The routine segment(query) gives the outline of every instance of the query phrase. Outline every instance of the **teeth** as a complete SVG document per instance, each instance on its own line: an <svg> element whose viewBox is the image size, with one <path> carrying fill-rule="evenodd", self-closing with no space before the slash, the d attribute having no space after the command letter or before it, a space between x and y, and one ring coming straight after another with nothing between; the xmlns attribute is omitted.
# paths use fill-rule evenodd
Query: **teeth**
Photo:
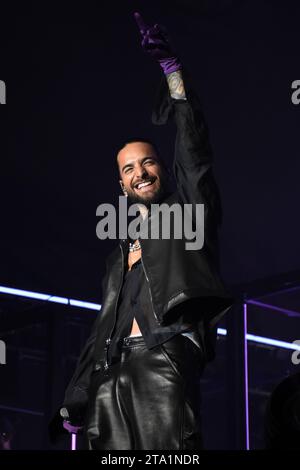
<svg viewBox="0 0 300 470"><path fill-rule="evenodd" d="M150 180L149 182L145 182L140 184L138 184L137 189L139 189L145 186L152 184Z"/></svg>

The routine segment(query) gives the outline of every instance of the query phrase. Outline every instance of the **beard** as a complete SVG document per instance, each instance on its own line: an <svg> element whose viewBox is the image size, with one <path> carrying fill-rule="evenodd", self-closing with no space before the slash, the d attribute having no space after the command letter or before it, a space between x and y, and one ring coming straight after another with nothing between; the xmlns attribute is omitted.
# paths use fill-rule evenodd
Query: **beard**
<svg viewBox="0 0 300 470"><path fill-rule="evenodd" d="M153 204L157 204L161 202L164 198L167 193L167 188L165 182L161 181L161 185L159 187L156 191L156 192L149 196L141 194L141 195L137 194L134 190L130 189L129 191L127 188L128 199L131 205L132 204L141 204L145 205L149 210L152 203Z"/></svg>

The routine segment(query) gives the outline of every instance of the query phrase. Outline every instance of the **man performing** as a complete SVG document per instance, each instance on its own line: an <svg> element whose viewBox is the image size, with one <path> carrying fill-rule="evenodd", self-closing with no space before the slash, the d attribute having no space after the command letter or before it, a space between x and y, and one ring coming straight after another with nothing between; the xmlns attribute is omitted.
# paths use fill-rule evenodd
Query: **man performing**
<svg viewBox="0 0 300 470"><path fill-rule="evenodd" d="M173 116L177 129L173 169L177 189L171 193L168 188L168 172L154 144L144 139L129 140L119 151L117 157L121 186L130 203L138 203L144 225L156 217L150 206L154 203L189 205L204 204L204 245L199 249L186 249L186 237L123 239L106 260L106 274L103 280L102 309L95 322L91 334L79 359L77 367L65 395L65 399L60 412L66 429L73 431L82 425L90 449L105 450L198 450L202 448L202 438L200 426L200 378L206 363L213 359L217 322L231 306L233 299L225 290L218 269L218 231L221 221L221 207L218 189L212 173L212 154L205 123L196 98L187 85L181 63L172 50L164 30L158 25L151 27L145 24L141 16L135 12L135 17L142 39L142 46L160 65L165 76L153 116L153 123L164 124Z"/></svg>

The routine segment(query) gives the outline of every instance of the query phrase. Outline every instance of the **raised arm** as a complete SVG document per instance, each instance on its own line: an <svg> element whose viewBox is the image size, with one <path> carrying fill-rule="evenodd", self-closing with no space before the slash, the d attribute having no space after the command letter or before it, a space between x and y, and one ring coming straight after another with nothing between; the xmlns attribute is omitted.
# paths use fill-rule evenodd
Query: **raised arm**
<svg viewBox="0 0 300 470"><path fill-rule="evenodd" d="M153 122L157 124L164 124L170 115L174 115L177 130L173 170L178 190L183 202L188 204L203 203L205 207L206 222L212 222L214 227L221 223L222 213L218 187L215 181L212 169L212 152L210 144L208 131L197 96L185 84L183 78L183 68L179 59L170 44L165 28L156 24L152 27L146 24L139 13L134 14L142 39L142 47L149 55L159 63L165 76L168 87L169 96L166 96L165 90L159 94L160 99Z"/></svg>
<svg viewBox="0 0 300 470"><path fill-rule="evenodd" d="M166 75L166 77L171 97L175 99L179 99L186 100L186 96L184 84L181 70L178 70Z"/></svg>
<svg viewBox="0 0 300 470"><path fill-rule="evenodd" d="M180 61L172 47L167 36L166 30L163 26L156 24L153 26L147 25L140 14L136 12L134 16L142 38L142 47L147 52L159 63L166 77L171 97L175 99L186 99L185 91L181 69L182 69Z"/></svg>

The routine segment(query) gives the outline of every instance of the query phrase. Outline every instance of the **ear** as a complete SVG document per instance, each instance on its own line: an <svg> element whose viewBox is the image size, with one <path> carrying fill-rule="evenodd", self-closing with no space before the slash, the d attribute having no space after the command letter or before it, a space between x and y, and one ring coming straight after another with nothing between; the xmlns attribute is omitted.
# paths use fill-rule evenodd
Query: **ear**
<svg viewBox="0 0 300 470"><path fill-rule="evenodd" d="M122 181L123 180L119 180L119 183L123 192L126 197L128 196L128 194L126 190Z"/></svg>

